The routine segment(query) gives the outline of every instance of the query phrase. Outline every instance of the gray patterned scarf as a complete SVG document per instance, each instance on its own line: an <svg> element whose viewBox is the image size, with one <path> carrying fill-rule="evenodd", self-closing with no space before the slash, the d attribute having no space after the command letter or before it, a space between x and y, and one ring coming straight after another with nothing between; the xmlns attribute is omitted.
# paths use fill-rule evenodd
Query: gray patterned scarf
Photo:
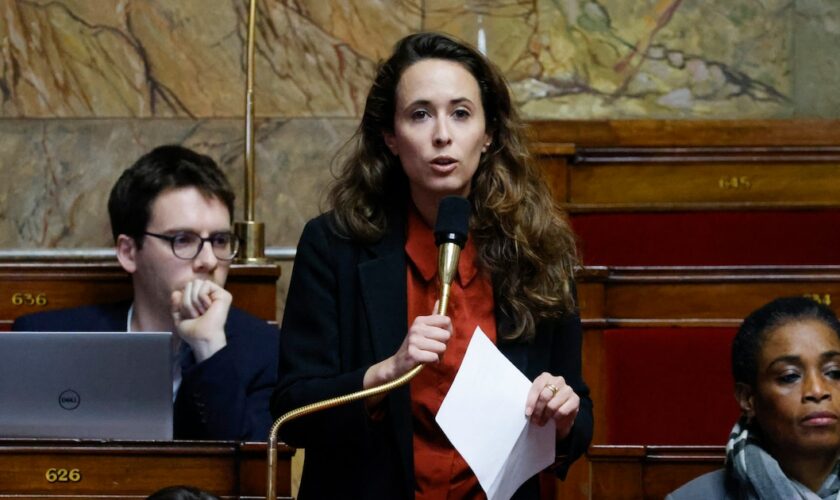
<svg viewBox="0 0 840 500"><path fill-rule="evenodd" d="M734 425L726 446L726 460L727 474L737 482L739 489L739 498L761 500L840 500L840 461L835 467L816 494L807 487L785 475L776 460L761 447L758 437L750 428L743 417Z"/></svg>

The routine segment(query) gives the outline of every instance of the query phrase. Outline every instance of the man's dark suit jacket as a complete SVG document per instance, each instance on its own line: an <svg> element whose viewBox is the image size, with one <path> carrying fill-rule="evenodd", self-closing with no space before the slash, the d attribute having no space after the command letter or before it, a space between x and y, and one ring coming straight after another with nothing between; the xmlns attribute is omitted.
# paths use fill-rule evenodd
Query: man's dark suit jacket
<svg viewBox="0 0 840 500"><path fill-rule="evenodd" d="M366 369L398 351L408 329L404 217L391 220L383 240L366 248L336 235L326 214L307 223L299 243L283 320L280 365L280 384L271 401L275 416L306 404L360 390ZM405 499L414 497L412 418L408 385L392 391L386 398L387 411L383 420L372 420L361 401L294 420L281 429L281 437L291 445L307 449L299 498ZM581 398L580 410L570 436L558 446L558 454L568 455L557 470L562 478L569 464L585 451L592 437L592 404L581 375L581 326L576 314L557 320L539 323L535 340L529 344L498 341L499 350L531 380L544 371L562 376ZM539 498L538 478L533 477L517 493L514 499ZM510 331L511 321L497 310L497 332Z"/></svg>
<svg viewBox="0 0 840 500"><path fill-rule="evenodd" d="M227 345L210 358L196 365L194 358L182 372L182 379L174 406L174 439L195 439L265 441L272 421L269 409L269 400L277 379L278 331L266 322L240 310L231 307L225 327ZM129 302L99 305L37 313L20 317L14 322L13 331L126 331Z"/></svg>

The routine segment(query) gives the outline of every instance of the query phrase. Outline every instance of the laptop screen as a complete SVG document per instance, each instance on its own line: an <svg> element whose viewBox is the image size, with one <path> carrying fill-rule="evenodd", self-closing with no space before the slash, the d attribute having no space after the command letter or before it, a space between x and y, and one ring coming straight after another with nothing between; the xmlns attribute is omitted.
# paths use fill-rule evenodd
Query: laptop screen
<svg viewBox="0 0 840 500"><path fill-rule="evenodd" d="M158 440L172 440L172 345L170 332L0 332L0 437L76 438Z"/></svg>

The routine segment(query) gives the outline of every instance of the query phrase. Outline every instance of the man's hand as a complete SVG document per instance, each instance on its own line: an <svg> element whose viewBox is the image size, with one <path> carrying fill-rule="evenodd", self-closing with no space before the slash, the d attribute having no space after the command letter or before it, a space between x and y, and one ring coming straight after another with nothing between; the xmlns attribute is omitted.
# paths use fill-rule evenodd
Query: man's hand
<svg viewBox="0 0 840 500"><path fill-rule="evenodd" d="M184 288L173 292L171 296L171 311L177 335L191 347L198 363L206 360L226 345L226 337L224 331L224 327L232 300L232 296L229 292L212 281L199 279L195 279L187 283Z"/></svg>

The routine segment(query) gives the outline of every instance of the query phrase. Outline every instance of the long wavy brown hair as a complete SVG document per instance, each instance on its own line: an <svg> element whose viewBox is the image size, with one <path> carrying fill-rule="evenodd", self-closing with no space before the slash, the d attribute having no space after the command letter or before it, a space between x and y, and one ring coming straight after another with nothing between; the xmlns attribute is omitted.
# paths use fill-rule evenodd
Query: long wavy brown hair
<svg viewBox="0 0 840 500"><path fill-rule="evenodd" d="M398 158L392 154L383 139L383 132L393 132L397 85L402 74L412 64L425 59L442 59L460 63L475 77L480 89L487 134L492 137L491 149L482 155L478 168L472 179L469 198L472 208L470 233L478 250L478 266L491 275L498 305L514 320L514 330L499 333L503 339L527 341L534 337L537 320L559 316L576 310L571 284L577 259L575 239L563 213L556 204L531 159L523 138L523 126L512 104L507 85L499 70L475 49L448 36L436 33L419 33L404 38L398 42L391 57L380 65L368 96L360 126L345 148L336 180L329 194L335 225L341 234L363 244L373 243L384 235L389 216L404 209L409 185Z"/></svg>

